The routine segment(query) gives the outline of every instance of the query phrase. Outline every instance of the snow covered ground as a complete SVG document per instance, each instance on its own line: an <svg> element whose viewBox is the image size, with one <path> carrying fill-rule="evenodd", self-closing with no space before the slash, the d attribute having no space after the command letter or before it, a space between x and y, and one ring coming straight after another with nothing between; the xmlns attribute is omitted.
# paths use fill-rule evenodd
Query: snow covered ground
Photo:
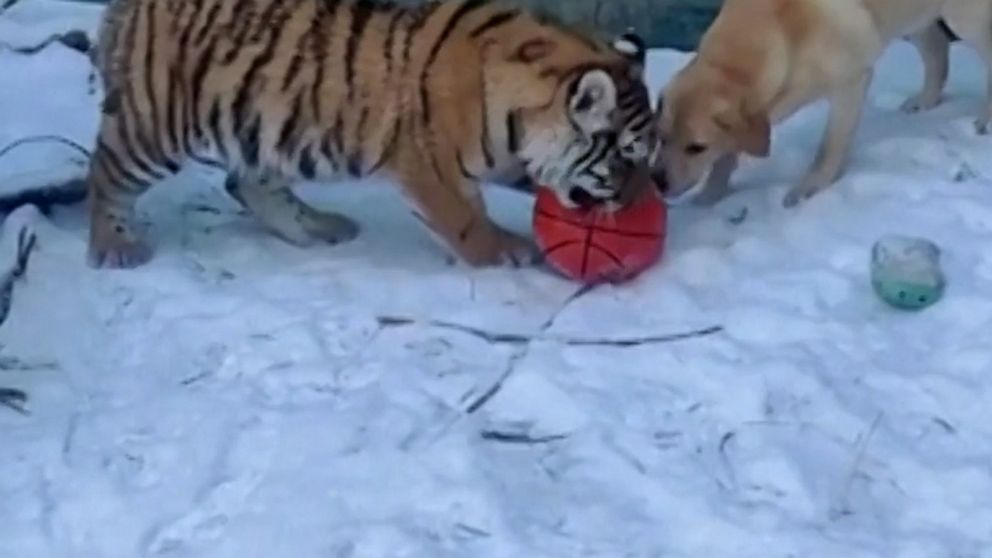
<svg viewBox="0 0 992 558"><path fill-rule="evenodd" d="M263 232L223 195L217 175L193 169L153 192L144 204L159 250L151 265L130 272L93 271L84 265L85 232L81 207L58 210L50 221L25 207L4 223L0 254L8 262L19 227L28 222L38 233L38 248L0 334L0 384L29 391L28 416L0 407L0 558L268 557L352 557L991 558L992 544L992 139L974 136L971 121L981 96L984 72L971 52L956 46L948 103L928 115L903 116L895 108L918 86L921 66L909 46L896 45L881 64L849 173L836 187L794 211L780 208L781 197L809 160L825 119L822 105L803 112L776 132L773 160L750 163L738 180L743 190L714 209L674 208L666 260L631 285L600 288L570 301L576 287L541 270L472 270L450 266L391 189L370 184L307 188L307 195L357 217L365 229L359 240L336 248L293 249ZM60 134L90 146L95 132L98 97L88 92L86 59L55 45L31 58L0 51L0 145L30 134ZM870 245L885 232L928 236L942 245L950 285L944 302L920 314L887 309L871 293L867 276ZM100 8L45 0L26 1L0 17L0 41L24 44L75 26L93 29ZM60 145L23 147L0 160L0 185L18 173L65 168L73 153ZM678 342L622 348L568 346L561 338L641 337L716 326L724 332ZM532 200L518 193L492 189L491 198L498 219L525 231ZM431 320L539 337L529 344L492 342L465 332L423 323ZM652 86L659 87L685 58L678 53L658 52L651 57Z"/></svg>

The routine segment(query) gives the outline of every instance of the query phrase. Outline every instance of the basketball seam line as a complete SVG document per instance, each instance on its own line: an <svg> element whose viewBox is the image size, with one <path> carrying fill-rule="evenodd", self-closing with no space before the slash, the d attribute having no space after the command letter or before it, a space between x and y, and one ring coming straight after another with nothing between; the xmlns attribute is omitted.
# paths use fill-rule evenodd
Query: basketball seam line
<svg viewBox="0 0 992 558"><path fill-rule="evenodd" d="M594 230L591 228L586 230L586 236L583 248L583 252L582 261L580 269L580 273L584 278L586 276L588 263L588 257L592 247L592 237Z"/></svg>
<svg viewBox="0 0 992 558"><path fill-rule="evenodd" d="M595 243L596 242L590 242L584 245L593 248L594 248L600 252L608 258L615 264L622 269L624 267L622 259L605 247ZM570 246L574 244L579 244L583 242L582 240L572 239L561 242L543 250L544 257L546 257L559 250Z"/></svg>
<svg viewBox="0 0 992 558"><path fill-rule="evenodd" d="M618 267L620 271L624 271L625 267L623 262L620 258L604 247L594 243L589 243L590 248L595 248L605 255L614 262L614 264Z"/></svg>
<svg viewBox="0 0 992 558"><path fill-rule="evenodd" d="M588 253L594 248L606 257L613 262L619 272L622 273L627 270L622 259L605 247L598 244L592 241L584 242L584 258L588 258ZM555 252L575 244L583 243L583 240L573 239L569 239L558 243L542 250L546 259ZM581 276L585 276L586 272L587 263L585 260L583 267L580 271ZM609 275L603 274L604 278Z"/></svg>
<svg viewBox="0 0 992 558"><path fill-rule="evenodd" d="M575 221L566 217L549 213L544 210L537 210L538 215L560 222L581 228L598 232L615 234L620 236L643 239L652 239L664 237L664 232L658 233L652 233L629 231L621 229L617 229L605 228L595 224L587 224Z"/></svg>

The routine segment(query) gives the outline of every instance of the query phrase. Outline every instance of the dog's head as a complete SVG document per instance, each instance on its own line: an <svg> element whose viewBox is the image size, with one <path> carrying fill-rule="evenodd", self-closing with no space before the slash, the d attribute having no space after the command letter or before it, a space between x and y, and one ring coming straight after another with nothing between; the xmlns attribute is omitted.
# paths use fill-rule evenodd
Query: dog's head
<svg viewBox="0 0 992 558"><path fill-rule="evenodd" d="M657 146L651 160L653 179L664 195L671 199L682 197L699 185L717 160L730 153L745 153L758 157L767 157L770 149L770 124L767 114L750 110L739 88L725 82L716 77L685 71L676 77L662 92L659 99L655 119Z"/></svg>

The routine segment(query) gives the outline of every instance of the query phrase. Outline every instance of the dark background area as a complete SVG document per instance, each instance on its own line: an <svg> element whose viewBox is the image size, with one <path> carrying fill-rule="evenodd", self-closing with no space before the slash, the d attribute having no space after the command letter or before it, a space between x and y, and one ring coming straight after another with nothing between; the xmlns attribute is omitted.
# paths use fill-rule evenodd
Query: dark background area
<svg viewBox="0 0 992 558"><path fill-rule="evenodd" d="M691 50L695 47L701 34L710 24L723 0L511 0L518 4L554 12L568 21L579 22L609 32L621 32L630 28L642 35L651 47Z"/></svg>
<svg viewBox="0 0 992 558"><path fill-rule="evenodd" d="M579 23L609 32L619 32L632 28L648 41L649 46L689 50L693 48L702 32L712 20L723 0L503 0L510 3L552 12L567 21ZM422 0L402 0L402 3L416 4ZM86 2L103 3L103 0L76 0Z"/></svg>

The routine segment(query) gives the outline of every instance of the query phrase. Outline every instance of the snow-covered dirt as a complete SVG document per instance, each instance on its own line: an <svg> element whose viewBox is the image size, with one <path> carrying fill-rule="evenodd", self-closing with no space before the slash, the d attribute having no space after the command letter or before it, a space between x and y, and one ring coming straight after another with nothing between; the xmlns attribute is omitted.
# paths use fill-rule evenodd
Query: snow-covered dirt
<svg viewBox="0 0 992 558"><path fill-rule="evenodd" d="M0 385L28 391L27 416L0 406L0 558L337 557L992 558L992 138L975 137L971 122L982 95L984 73L972 52L956 46L948 102L928 115L902 115L896 108L919 85L921 65L908 45L895 45L882 62L848 174L837 186L793 211L781 208L781 197L806 166L822 130L824 106L805 110L776 132L773 159L749 162L737 179L742 190L713 209L673 208L665 261L631 284L596 289L573 300L577 287L542 270L473 270L453 265L408 214L400 197L388 184L307 185L306 196L356 217L364 228L358 241L338 247L292 248L263 232L224 195L216 173L193 168L151 193L143 204L158 251L150 265L130 272L93 271L84 264L85 222L81 206L59 209L49 220L27 206L7 218L0 241L0 263L10 261L20 226L33 226L39 243L0 335ZM89 93L87 60L57 44L30 58L0 49L0 145L32 134L59 134L89 147L94 137L99 93ZM945 300L920 314L894 311L874 298L868 280L869 247L886 232L927 236L942 245L949 286ZM24 45L70 27L94 28L99 7L27 0L0 17L0 41ZM61 145L32 145L0 158L0 184L70 165L75 153ZM526 231L532 199L495 187L488 192L497 220ZM623 347L571 346L567 339L649 337L715 327L724 331L675 342ZM655 52L649 64L655 90L686 59L681 53ZM467 328L533 336L530 342L492 342Z"/></svg>

